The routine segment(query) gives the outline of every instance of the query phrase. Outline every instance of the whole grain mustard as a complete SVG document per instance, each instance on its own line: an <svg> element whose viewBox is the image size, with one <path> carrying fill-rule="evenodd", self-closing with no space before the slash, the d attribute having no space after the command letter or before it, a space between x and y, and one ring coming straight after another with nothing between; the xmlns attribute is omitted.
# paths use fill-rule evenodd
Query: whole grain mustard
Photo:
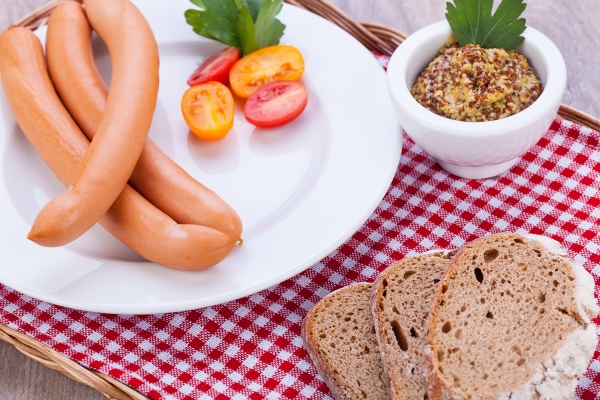
<svg viewBox="0 0 600 400"><path fill-rule="evenodd" d="M507 117L527 108L538 98L542 91L542 85L524 56L514 50L508 52L500 48L485 49L477 45L468 45L461 47L451 38L440 50L438 55L418 77L411 90L413 97L422 105L438 115L457 120L474 122L491 121Z"/></svg>

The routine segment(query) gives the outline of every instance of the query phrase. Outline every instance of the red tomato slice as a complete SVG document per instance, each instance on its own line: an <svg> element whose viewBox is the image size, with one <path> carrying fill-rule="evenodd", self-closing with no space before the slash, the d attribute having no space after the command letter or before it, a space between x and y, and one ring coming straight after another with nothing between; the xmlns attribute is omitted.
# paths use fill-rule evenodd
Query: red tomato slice
<svg viewBox="0 0 600 400"><path fill-rule="evenodd" d="M228 87L216 81L209 81L191 87L184 93L181 103L181 110L185 121L192 132L201 139L211 141L223 139L233 126L234 120L234 103L232 94Z"/></svg>
<svg viewBox="0 0 600 400"><path fill-rule="evenodd" d="M267 84L259 89L247 99L244 108L244 114L248 122L258 127L262 127L266 128L279 126L287 123L298 117L304 110L307 104L308 98L307 93L303 85L297 81L278 81Z"/></svg>
<svg viewBox="0 0 600 400"><path fill-rule="evenodd" d="M231 68L240 57L240 52L238 48L232 47L228 47L211 56L200 65L189 77L187 81L187 85L191 86L208 81L217 81L226 85L229 83L229 72Z"/></svg>
<svg viewBox="0 0 600 400"><path fill-rule="evenodd" d="M250 97L253 93L261 87L274 81L298 81L302 76L305 68L305 64L302 55L298 49L292 46L286 45L274 45L257 50L243 57L232 66L229 76L231 89L237 96L245 99Z"/></svg>

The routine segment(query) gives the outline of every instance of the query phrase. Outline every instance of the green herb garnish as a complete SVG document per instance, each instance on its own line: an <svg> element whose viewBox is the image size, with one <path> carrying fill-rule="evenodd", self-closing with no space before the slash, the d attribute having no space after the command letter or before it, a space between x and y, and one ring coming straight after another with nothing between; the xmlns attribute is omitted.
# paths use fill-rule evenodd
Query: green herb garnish
<svg viewBox="0 0 600 400"><path fill-rule="evenodd" d="M194 9L189 9L184 12L187 23L193 27L194 32L202 36L219 41L229 46L237 47L245 55L264 47L278 44L286 26L276 18L282 8L283 0L189 0L195 5L201 8L200 10Z"/></svg>
<svg viewBox="0 0 600 400"><path fill-rule="evenodd" d="M467 44L477 44L484 48L502 48L508 51L516 48L524 39L521 35L526 27L526 20L520 17L526 6L523 0L502 0L494 14L492 15L493 0L454 0L454 4L446 3L447 9L446 18L461 47Z"/></svg>

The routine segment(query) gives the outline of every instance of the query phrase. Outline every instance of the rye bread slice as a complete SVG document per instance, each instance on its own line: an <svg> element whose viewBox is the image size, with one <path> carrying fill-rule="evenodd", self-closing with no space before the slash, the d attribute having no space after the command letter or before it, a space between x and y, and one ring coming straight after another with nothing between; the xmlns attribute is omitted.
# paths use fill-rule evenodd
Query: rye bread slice
<svg viewBox="0 0 600 400"><path fill-rule="evenodd" d="M371 303L377 338L384 365L384 370L389 381L393 399L427 399L426 372L424 365L424 353L428 332L427 323L434 296L454 253L440 250L406 258L386 268L375 280L371 293Z"/></svg>
<svg viewBox="0 0 600 400"><path fill-rule="evenodd" d="M383 374L382 363L374 331L369 302L371 289L371 283L355 283L339 289L327 295L312 308L303 320L302 329L302 336L305 347L323 379L330 389L335 399L389 399L388 385Z"/></svg>
<svg viewBox="0 0 600 400"><path fill-rule="evenodd" d="M571 259L556 241L542 237L503 233L488 236L470 243L457 253L435 297L430 318L429 344L426 353L429 397L435 399L572 399L579 377L584 373L597 345L595 327L591 321L599 312L594 296L594 283L590 274Z"/></svg>

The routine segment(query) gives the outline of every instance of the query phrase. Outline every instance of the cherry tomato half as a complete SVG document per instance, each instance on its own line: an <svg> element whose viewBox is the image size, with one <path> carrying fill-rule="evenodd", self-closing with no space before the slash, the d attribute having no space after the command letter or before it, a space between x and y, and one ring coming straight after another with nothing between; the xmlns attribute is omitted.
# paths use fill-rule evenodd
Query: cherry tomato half
<svg viewBox="0 0 600 400"><path fill-rule="evenodd" d="M228 47L211 56L200 65L189 77L187 81L187 85L191 86L208 81L217 81L226 85L229 83L229 72L231 68L240 57L240 52L238 48L232 47Z"/></svg>
<svg viewBox="0 0 600 400"><path fill-rule="evenodd" d="M209 81L191 87L184 93L181 103L181 108L184 119L192 132L201 139L211 141L223 139L231 129L234 121L234 104L233 97L228 87L216 81Z"/></svg>
<svg viewBox="0 0 600 400"><path fill-rule="evenodd" d="M284 80L293 81L299 80L303 74L305 65L303 58L299 50L292 46L284 45L274 45L257 50L243 57L234 64L230 71L229 77L232 90L238 96L242 98L248 98L253 93L261 87L271 82Z"/></svg>
<svg viewBox="0 0 600 400"><path fill-rule="evenodd" d="M258 127L262 127L266 128L279 126L287 123L298 117L304 110L307 104L308 98L307 93L304 87L300 82L294 81L276 81L264 86L259 89L247 99L244 108L244 114L248 122Z"/></svg>

